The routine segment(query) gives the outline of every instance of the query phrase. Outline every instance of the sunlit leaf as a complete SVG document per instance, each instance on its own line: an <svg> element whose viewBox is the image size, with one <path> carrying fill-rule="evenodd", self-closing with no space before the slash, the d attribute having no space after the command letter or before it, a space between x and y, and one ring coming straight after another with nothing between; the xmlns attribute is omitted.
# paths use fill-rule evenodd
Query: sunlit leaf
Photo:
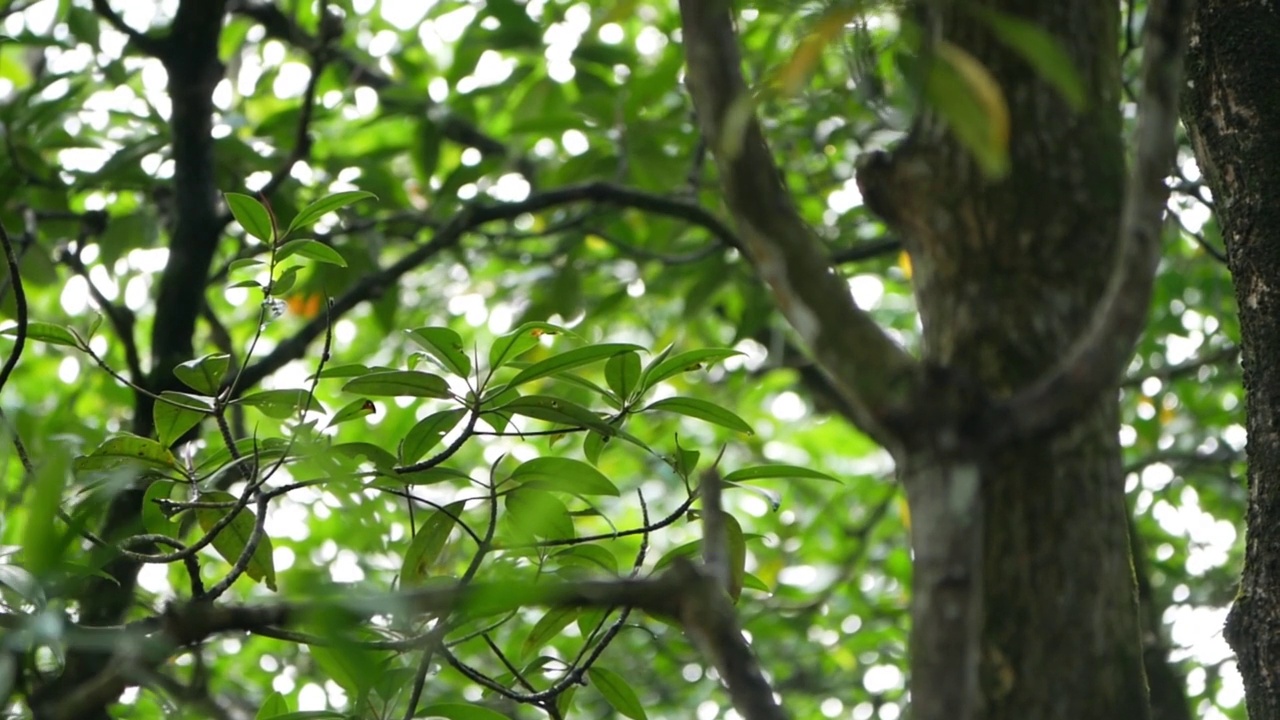
<svg viewBox="0 0 1280 720"><path fill-rule="evenodd" d="M620 495L617 486L598 470L585 462L569 458L549 457L541 457L525 462L514 470L511 477L527 486L583 495Z"/></svg>
<svg viewBox="0 0 1280 720"><path fill-rule="evenodd" d="M743 468L726 474L723 479L726 482L737 482L753 480L776 478L796 478L824 480L834 482L841 482L838 478L822 472L805 467L782 464L772 464Z"/></svg>
<svg viewBox="0 0 1280 720"><path fill-rule="evenodd" d="M490 370L494 370L516 359L521 355L539 344L542 337L559 335L568 332L561 327L543 322L530 322L522 325L514 331L495 340L490 348L489 357Z"/></svg>
<svg viewBox="0 0 1280 720"><path fill-rule="evenodd" d="M332 427L351 420L369 416L375 414L377 410L376 405L371 401L363 398L352 401L339 410L329 419L328 427Z"/></svg>
<svg viewBox="0 0 1280 720"><path fill-rule="evenodd" d="M508 383L508 387L515 387L533 380L586 365L625 352L644 349L638 345L618 343L608 343L573 349L553 356L524 368Z"/></svg>
<svg viewBox="0 0 1280 720"><path fill-rule="evenodd" d="M641 383L643 388L647 390L660 382L678 374L702 369L709 363L713 363L742 353L733 349L723 348L709 348L684 352L668 357L664 357L657 360L646 369Z"/></svg>
<svg viewBox="0 0 1280 720"><path fill-rule="evenodd" d="M575 536L573 522L565 503L549 492L533 489L539 485L535 480L516 491L508 494L504 500L507 521L522 535L528 536L530 541L534 538L555 539L567 539Z"/></svg>
<svg viewBox="0 0 1280 720"><path fill-rule="evenodd" d="M345 191L331 194L323 197L309 204L298 213L289 224L285 234L290 235L296 230L310 225L326 214L350 205L363 199L376 198L375 194L364 191Z"/></svg>
<svg viewBox="0 0 1280 720"><path fill-rule="evenodd" d="M85 344L74 331L66 327L44 322L28 321L26 332L26 340L77 348L84 348ZM0 335L15 337L18 333L18 325L12 325L0 331Z"/></svg>
<svg viewBox="0 0 1280 720"><path fill-rule="evenodd" d="M560 398L537 395L531 395L518 398L492 411L499 414L519 415L570 426L588 428L607 436L617 435L617 430L606 422L596 413L582 406Z"/></svg>
<svg viewBox="0 0 1280 720"><path fill-rule="evenodd" d="M347 266L346 260L334 249L313 239L297 239L284 243L277 251L276 258L278 262L295 254L319 262L327 263L343 267Z"/></svg>
<svg viewBox="0 0 1280 720"><path fill-rule="evenodd" d="M296 415L307 407L316 412L325 412L324 408L304 389L277 389L257 392L246 395L234 401L238 404L254 407L270 417L281 419L287 419Z"/></svg>
<svg viewBox="0 0 1280 720"><path fill-rule="evenodd" d="M416 462L443 439L444 435L454 428L466 413L465 409L452 409L431 414L416 423L405 436L400 446L401 462L407 465Z"/></svg>
<svg viewBox="0 0 1280 720"><path fill-rule="evenodd" d="M176 366L173 371L174 375L187 386L207 396L216 396L231 364L229 355L221 353L215 353L182 363Z"/></svg>
<svg viewBox="0 0 1280 720"><path fill-rule="evenodd" d="M605 374L606 382L618 397L625 402L640 382L641 370L641 362L637 352L625 352L609 358L605 367Z"/></svg>
<svg viewBox="0 0 1280 720"><path fill-rule="evenodd" d="M448 383L439 376L419 371L402 370L374 372L357 377L346 383L342 389L346 392L374 396L417 397L442 399L450 397Z"/></svg>
<svg viewBox="0 0 1280 720"><path fill-rule="evenodd" d="M227 192L224 196L229 209L236 220L248 234L264 242L270 243L273 239L273 229L270 215L266 208L257 200L250 196L239 193Z"/></svg>
<svg viewBox="0 0 1280 720"><path fill-rule="evenodd" d="M408 336L441 363L447 370L461 377L470 377L472 366L470 358L466 353L461 337L456 331L442 327L425 327L409 331Z"/></svg>
<svg viewBox="0 0 1280 720"><path fill-rule="evenodd" d="M753 429L747 423L734 413L709 401L686 397L671 397L651 403L644 411L661 410L672 412L702 420L748 434L754 434Z"/></svg>

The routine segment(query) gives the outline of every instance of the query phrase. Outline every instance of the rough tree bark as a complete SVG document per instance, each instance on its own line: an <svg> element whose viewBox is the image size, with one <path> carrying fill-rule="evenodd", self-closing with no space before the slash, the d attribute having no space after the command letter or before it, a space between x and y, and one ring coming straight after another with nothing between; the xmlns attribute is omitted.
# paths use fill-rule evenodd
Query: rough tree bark
<svg viewBox="0 0 1280 720"><path fill-rule="evenodd" d="M901 235L915 267L916 294L925 328L922 362L906 357L853 303L793 206L756 121L741 122L747 94L727 1L681 0L689 88L717 165L726 200L761 276L861 427L893 452L912 507L914 564L911 653L912 717L928 720L994 718L1145 718L1149 713L1120 463L1116 383L1145 317L1158 246L1165 176L1170 165L1183 2L1153 3L1149 21L1144 112L1132 182L1126 195L1119 109L1118 6L1112 2L996 1L979 5L1032 22L1056 35L1085 86L1086 108L1076 112L1014 51L999 42L969 5L921 2L918 18L936 10L936 39L971 55L990 71L1009 103L1011 171L1002 180L988 180L937 118L925 115L894 154L869 157L858 174L865 199Z"/></svg>
<svg viewBox="0 0 1280 720"><path fill-rule="evenodd" d="M1234 280L1240 321L1247 412L1249 505L1247 515L1245 566L1238 596L1229 614L1224 635L1235 652L1244 683L1249 717L1261 720L1280 717L1280 377L1280 207L1275 198L1280 195L1280 17L1274 3L1257 0L1201 0L1191 26L1182 114L1199 164L1210 186L1227 249L1228 263Z"/></svg>

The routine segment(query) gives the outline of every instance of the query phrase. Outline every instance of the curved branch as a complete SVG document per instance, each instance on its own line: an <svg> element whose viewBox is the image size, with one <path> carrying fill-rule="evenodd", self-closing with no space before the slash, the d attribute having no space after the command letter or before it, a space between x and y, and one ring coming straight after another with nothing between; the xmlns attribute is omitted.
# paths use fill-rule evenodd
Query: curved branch
<svg viewBox="0 0 1280 720"><path fill-rule="evenodd" d="M160 57L165 50L164 43L129 26L110 6L107 0L93 0L93 10L116 30L126 35L131 43L144 54L155 57Z"/></svg>
<svg viewBox="0 0 1280 720"><path fill-rule="evenodd" d="M753 112L753 101L741 73L741 63L728 0L680 0L688 85L702 130L715 157L726 201L759 272L771 289L778 305L855 412L859 428L891 448L899 444L885 421L910 405L921 384L920 365L889 337L871 317L855 305L845 281L832 270L828 256L794 206Z"/></svg>
<svg viewBox="0 0 1280 720"><path fill-rule="evenodd" d="M1057 366L995 410L1006 415L994 426L1001 439L1025 439L1046 432L1095 401L1099 393L1117 386L1146 320L1160 253L1160 237L1169 189L1166 179L1172 169L1177 147L1176 134L1183 49L1192 0L1162 0L1151 4L1144 32L1144 53L1135 160L1126 191L1117 260L1104 295L1086 330Z"/></svg>

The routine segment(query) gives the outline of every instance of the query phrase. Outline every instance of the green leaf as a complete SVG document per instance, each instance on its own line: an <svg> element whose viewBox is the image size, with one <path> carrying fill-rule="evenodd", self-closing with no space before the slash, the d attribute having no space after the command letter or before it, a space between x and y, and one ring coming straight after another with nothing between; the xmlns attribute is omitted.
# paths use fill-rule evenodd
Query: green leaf
<svg viewBox="0 0 1280 720"><path fill-rule="evenodd" d="M594 665L588 669L588 676L592 685L598 690L613 709L623 715L634 720L648 720L644 708L635 692L620 674L598 665Z"/></svg>
<svg viewBox="0 0 1280 720"><path fill-rule="evenodd" d="M743 420L735 414L713 403L701 399L682 397L673 397L657 401L649 405L645 410L662 410L676 413L723 426L733 430L749 434L754 434L752 428Z"/></svg>
<svg viewBox="0 0 1280 720"><path fill-rule="evenodd" d="M625 352L609 358L605 368L605 377L608 385L624 403L628 400L633 390L639 385L641 374L641 364L638 352Z"/></svg>
<svg viewBox="0 0 1280 720"><path fill-rule="evenodd" d="M448 720L511 720L507 716L482 706L465 703L439 703L425 708L420 714L414 716L428 719L435 718L444 718Z"/></svg>
<svg viewBox="0 0 1280 720"><path fill-rule="evenodd" d="M641 346L621 343L607 343L573 349L535 363L523 369L508 383L508 387L515 387L533 380L586 365L625 352L644 349Z"/></svg>
<svg viewBox="0 0 1280 720"><path fill-rule="evenodd" d="M248 234L267 243L273 242L273 229L270 214L266 208L254 198L248 195L238 193L226 192L224 196L232 215Z"/></svg>
<svg viewBox="0 0 1280 720"><path fill-rule="evenodd" d="M1057 90L1074 110L1078 112L1084 109L1087 101L1085 87L1070 57L1057 37L1035 24L1012 15L991 10L974 5L965 6L989 24L996 38L1020 55L1040 76Z"/></svg>
<svg viewBox="0 0 1280 720"><path fill-rule="evenodd" d="M579 566L584 567L597 574L601 571L614 576L618 573L618 565L616 556L598 544L584 544L567 548L555 554L554 559L563 566Z"/></svg>
<svg viewBox="0 0 1280 720"><path fill-rule="evenodd" d="M240 258L230 262L227 267L229 273L233 273L244 269L260 267L264 264L263 260L256 258Z"/></svg>
<svg viewBox="0 0 1280 720"><path fill-rule="evenodd" d="M521 657L526 658L533 653L539 650L558 635L581 614L581 610L577 608L554 608L544 613L542 617L536 622L521 646Z"/></svg>
<svg viewBox="0 0 1280 720"><path fill-rule="evenodd" d="M583 444L583 453L587 460L593 465L598 465L600 456L603 450L609 442L609 437L594 431L587 431Z"/></svg>
<svg viewBox="0 0 1280 720"><path fill-rule="evenodd" d="M347 262L336 250L318 241L311 239L297 239L285 243L278 249L276 258L278 262L295 254L319 262L331 264L347 268Z"/></svg>
<svg viewBox="0 0 1280 720"><path fill-rule="evenodd" d="M367 198L378 199L373 193L362 191L345 191L328 195L317 200L308 205L297 214L290 223L285 233L286 236L298 229L312 224L326 214Z"/></svg>
<svg viewBox="0 0 1280 720"><path fill-rule="evenodd" d="M743 468L726 474L723 479L726 482L736 482L774 478L799 478L824 480L839 483L839 479L828 474L800 466L781 464L772 464Z"/></svg>
<svg viewBox="0 0 1280 720"><path fill-rule="evenodd" d="M255 526L257 516L246 506L212 540L213 547L228 563L234 565L247 546ZM273 591L277 590L271 539L264 533L260 541L251 556L244 573ZM195 512L199 524L206 533L234 508L197 508ZM202 493L198 499L205 502L234 502L238 499L229 493L218 491Z"/></svg>
<svg viewBox="0 0 1280 720"><path fill-rule="evenodd" d="M385 476L386 485L399 488L408 485L426 485L453 480L459 480L469 483L472 479L470 475L460 470L442 466L438 466L412 472L400 473Z"/></svg>
<svg viewBox="0 0 1280 720"><path fill-rule="evenodd" d="M472 368L470 357L466 354L460 335L451 329L442 327L425 327L408 331L409 337L419 345L445 368L456 375L465 378L470 376Z"/></svg>
<svg viewBox="0 0 1280 720"><path fill-rule="evenodd" d="M296 712L287 712L283 715L274 715L270 720L351 720L351 716L332 710L299 710Z"/></svg>
<svg viewBox="0 0 1280 720"><path fill-rule="evenodd" d="M276 389L257 392L244 396L234 401L239 404L254 407L269 417L280 419L287 419L299 413L305 408L309 408L314 411L325 412L324 408L304 389Z"/></svg>
<svg viewBox="0 0 1280 720"><path fill-rule="evenodd" d="M184 384L200 393L210 396L216 396L230 365L230 358L228 354L216 353L182 363L174 368L173 373Z"/></svg>
<svg viewBox="0 0 1280 720"><path fill-rule="evenodd" d="M334 414L332 418L328 421L327 427L332 427L351 420L368 416L376 413L376 407L373 402L365 398L361 398L350 402Z"/></svg>
<svg viewBox="0 0 1280 720"><path fill-rule="evenodd" d="M582 495L605 495L618 496L620 493L616 485L598 470L587 463L575 459L554 457L541 457L526 462L515 469L510 478L528 486Z"/></svg>
<svg viewBox="0 0 1280 720"><path fill-rule="evenodd" d="M573 522L565 503L549 492L536 489L531 485L526 485L506 495L504 502L507 512L506 519L519 534L526 536L525 541L530 542L533 538L556 539L567 539L575 537Z"/></svg>
<svg viewBox="0 0 1280 720"><path fill-rule="evenodd" d="M419 371L404 370L374 372L352 379L344 385L343 390L347 392L373 396L416 397L445 399L451 397L447 382L440 376Z"/></svg>
<svg viewBox="0 0 1280 720"><path fill-rule="evenodd" d="M283 296L292 290L296 283L300 267L296 265L284 269L271 283L270 288L270 294L274 297L279 297Z"/></svg>
<svg viewBox="0 0 1280 720"><path fill-rule="evenodd" d="M617 435L617 430L604 421L598 414L582 406L560 398L537 395L531 395L518 398L490 412L519 415L570 426L589 428L607 436Z"/></svg>
<svg viewBox="0 0 1280 720"><path fill-rule="evenodd" d="M465 502L456 502L444 507L448 514L437 509L426 516L405 552L401 573L401 585L406 587L419 585L429 576L439 558L454 527L455 521L450 515L455 517L465 508Z"/></svg>
<svg viewBox="0 0 1280 720"><path fill-rule="evenodd" d="M326 367L319 373L318 377L327 379L330 378L346 378L363 376L373 372L392 370L389 368L371 368L365 365L357 363L349 363L347 364L332 365ZM307 379L313 379L317 376L313 375Z"/></svg>
<svg viewBox="0 0 1280 720"><path fill-rule="evenodd" d="M284 696L277 692L272 692L264 701L260 707L258 712L255 716L255 720L271 720L287 714L290 712L288 704Z"/></svg>
<svg viewBox="0 0 1280 720"><path fill-rule="evenodd" d="M77 333L69 328L49 323L30 321L27 326L26 339L35 341L81 349L85 347L85 343L79 337ZM18 331L18 325L12 325L0 331L0 335L16 336Z"/></svg>
<svg viewBox="0 0 1280 720"><path fill-rule="evenodd" d="M283 456L288 448L290 442L283 438L268 437L266 438L241 438L235 442L236 454L242 458L252 456L256 457L258 462L273 462ZM209 450L207 454L201 457L196 469L197 475L204 475L208 474L232 461L231 451L223 445L217 445Z"/></svg>
<svg viewBox="0 0 1280 720"><path fill-rule="evenodd" d="M164 480L156 480L149 484L144 495L141 511L141 515L144 528L151 533L177 538L181 535L180 526L166 515L155 501L161 499L171 499L178 486L175 482Z"/></svg>
<svg viewBox="0 0 1280 720"><path fill-rule="evenodd" d="M744 583L746 557L745 538L740 525L733 515L724 512L725 547L728 555L727 560L730 574L727 591L730 596L735 602L739 599Z"/></svg>
<svg viewBox="0 0 1280 720"><path fill-rule="evenodd" d="M723 348L708 348L680 353L673 356L658 359L645 370L642 387L647 390L660 382L680 373L702 369L706 364L716 362L742 353L733 349Z"/></svg>
<svg viewBox="0 0 1280 720"><path fill-rule="evenodd" d="M165 447L171 446L189 430L196 426L204 418L213 412L212 402L208 402L205 406L198 410L192 408L193 404L204 399L198 396L168 391L164 391L153 406L153 421L157 435L158 442Z"/></svg>
<svg viewBox="0 0 1280 720"><path fill-rule="evenodd" d="M162 469L178 469L178 463L167 447L153 440L133 435L125 434L108 439L89 455L76 458L72 466L78 475L85 472L94 473L111 472L131 467L152 467Z"/></svg>
<svg viewBox="0 0 1280 720"><path fill-rule="evenodd" d="M333 451L355 460L364 457L376 467L381 470L389 470L397 463L394 455L378 445L365 442L349 442L336 444L331 447Z"/></svg>
<svg viewBox="0 0 1280 720"><path fill-rule="evenodd" d="M452 430L466 413L466 409L452 409L434 413L417 422L404 437L400 447L400 462L406 465L415 463L437 444Z"/></svg>
<svg viewBox="0 0 1280 720"><path fill-rule="evenodd" d="M312 658L324 673L352 696L360 696L377 682L383 671L383 659L384 654L358 646L353 643L340 641L331 646L308 644L307 649Z"/></svg>
<svg viewBox="0 0 1280 720"><path fill-rule="evenodd" d="M522 325L514 331L495 340L489 351L489 366L491 371L495 370L512 361L539 344L543 336L567 333L563 328L544 322L530 322Z"/></svg>

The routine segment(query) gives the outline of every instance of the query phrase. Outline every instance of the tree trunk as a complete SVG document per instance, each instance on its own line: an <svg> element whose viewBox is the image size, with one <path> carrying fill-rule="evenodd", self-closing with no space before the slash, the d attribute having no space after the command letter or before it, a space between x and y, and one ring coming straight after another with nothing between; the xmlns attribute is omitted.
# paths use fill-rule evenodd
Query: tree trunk
<svg viewBox="0 0 1280 720"><path fill-rule="evenodd" d="M913 259L915 290L924 326L923 359L910 358L849 300L848 288L792 204L749 102L727 0L680 0L688 87L748 255L794 329L809 347L856 424L894 453L911 507L914 559L911 654L912 717L918 720L1076 720L1080 718L1142 720L1149 712L1120 461L1117 386L1149 304L1172 157L1184 0L1154 2L1149 9L1140 130L1132 179L1126 190L1119 109L1118 5L1108 1L994 0L978 3L917 2L911 7L927 38L919 65L946 61L984 96L986 132L1002 130L994 86L1008 106L1009 173L991 180L937 116L926 113L892 155L874 154L860 162L858 180L866 205L892 225ZM993 19L1026 22L1054 35L1082 84L1084 108L1074 108L1018 53L992 35Z"/></svg>
<svg viewBox="0 0 1280 720"><path fill-rule="evenodd" d="M1239 311L1247 411L1249 504L1247 517L1245 565L1240 590L1226 622L1225 637L1235 652L1244 683L1249 717L1261 720L1280 717L1280 565L1280 409L1280 206L1275 199L1280 195L1280 18L1273 3L1241 0L1200 0L1191 29L1182 114L1200 166L1210 186L1226 245Z"/></svg>
<svg viewBox="0 0 1280 720"><path fill-rule="evenodd" d="M1082 334L1105 287L1116 257L1123 186L1115 2L1002 2L995 7L1056 34L1088 90L1087 109L1078 113L1015 53L992 37L987 23L955 5L942 20L942 37L975 56L994 76L1009 103L1011 173L991 183L939 122L924 118L892 161L869 177L892 187L885 216L912 220L895 223L911 256L924 330L924 360L979 385L987 395L1008 396L1050 370ZM922 433L907 448L908 457L928 460L903 463L902 474L913 512L917 606L965 581L974 583L981 609L977 711L970 717L1019 719L1142 718L1148 714L1117 432L1118 408L1114 389L1107 389L1083 415L1034 440L975 450L983 439L961 440L949 454L937 452L937 433ZM947 509L966 473L975 473L979 490L972 538L935 531L949 514ZM959 565L931 564L932 559L956 554L956 542L977 542L982 561L974 578L957 575ZM916 667L913 696L945 698L954 695L919 683L958 683L954 669ZM923 716L946 717L946 704ZM933 621L918 610L915 623Z"/></svg>

